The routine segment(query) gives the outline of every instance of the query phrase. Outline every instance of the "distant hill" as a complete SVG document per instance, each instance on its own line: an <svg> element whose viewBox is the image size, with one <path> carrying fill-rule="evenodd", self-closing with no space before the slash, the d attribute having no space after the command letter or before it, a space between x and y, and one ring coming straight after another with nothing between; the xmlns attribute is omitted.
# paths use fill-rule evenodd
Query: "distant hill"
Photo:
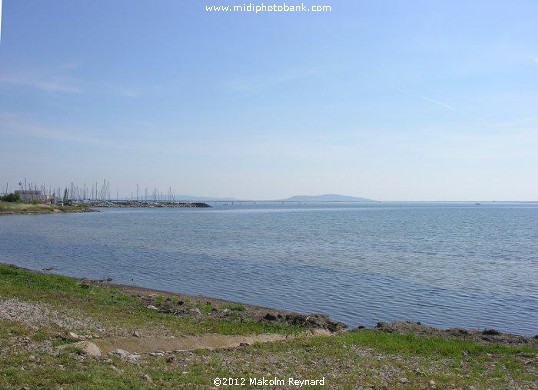
<svg viewBox="0 0 538 390"><path fill-rule="evenodd" d="M300 195L291 197L282 201L307 202L374 202L374 200L364 198L349 196L334 194L325 194L323 195L312 196L304 195Z"/></svg>

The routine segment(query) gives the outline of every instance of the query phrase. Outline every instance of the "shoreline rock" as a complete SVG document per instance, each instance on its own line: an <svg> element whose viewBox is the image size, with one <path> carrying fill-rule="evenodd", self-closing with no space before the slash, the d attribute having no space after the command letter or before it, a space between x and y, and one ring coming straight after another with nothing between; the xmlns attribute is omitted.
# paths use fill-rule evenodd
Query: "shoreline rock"
<svg viewBox="0 0 538 390"><path fill-rule="evenodd" d="M374 330L390 333L413 334L419 336L457 338L488 343L500 343L510 345L525 345L538 346L538 336L525 336L500 332L494 329L468 329L456 328L444 329L427 326L415 322L403 321L388 323L380 322L375 327L360 326L354 329L348 329L347 324L333 320L326 314L306 314L234 302L222 299L200 296L195 296L141 287L118 284L105 280L93 280L70 277L80 282L81 286L88 288L92 286L105 286L119 289L124 294L141 299L145 306L158 312L172 314L179 317L210 318L220 318L233 316L240 320L247 318L259 322L294 325L313 331L325 331L330 333L351 332ZM11 267L39 274L51 274L46 272L10 265Z"/></svg>

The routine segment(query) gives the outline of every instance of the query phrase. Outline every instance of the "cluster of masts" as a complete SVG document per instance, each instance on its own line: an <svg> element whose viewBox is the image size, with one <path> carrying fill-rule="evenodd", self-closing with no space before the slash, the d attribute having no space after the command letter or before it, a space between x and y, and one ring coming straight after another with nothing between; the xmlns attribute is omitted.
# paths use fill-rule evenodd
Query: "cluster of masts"
<svg viewBox="0 0 538 390"><path fill-rule="evenodd" d="M151 192L146 186L143 192L140 190L140 186L136 184L136 192L131 192L130 197L124 195L121 199L117 190L114 199L111 193L110 182L106 180L100 183L96 182L89 185L85 183L81 186L71 182L68 186L62 187L53 187L44 183L40 184L27 182L26 178L15 186L6 183L4 194L15 192L22 194L31 195L44 200L52 202L99 202L117 200L139 201L172 202L176 202L176 195L170 186L165 194L155 187ZM2 191L0 190L0 196Z"/></svg>

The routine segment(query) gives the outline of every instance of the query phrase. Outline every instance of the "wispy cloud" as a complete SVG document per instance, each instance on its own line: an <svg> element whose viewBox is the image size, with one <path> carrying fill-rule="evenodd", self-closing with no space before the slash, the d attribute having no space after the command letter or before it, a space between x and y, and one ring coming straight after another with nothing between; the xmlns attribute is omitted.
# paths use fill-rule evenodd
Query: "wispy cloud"
<svg viewBox="0 0 538 390"><path fill-rule="evenodd" d="M134 89L130 88L126 88L111 86L109 86L109 90L111 94L130 98L135 98L140 96L140 93Z"/></svg>
<svg viewBox="0 0 538 390"><path fill-rule="evenodd" d="M108 136L104 137L93 135L91 129L87 129L75 128L64 125L60 126L54 128L33 123L12 113L0 113L0 128L4 133L14 135L21 136L26 139L31 138L43 140L62 142L75 144L102 149L119 151L136 152L161 153L167 151L172 151L176 152L180 150L188 151L192 146L185 142L177 142L166 140L151 142L144 140L125 140L119 141Z"/></svg>
<svg viewBox="0 0 538 390"><path fill-rule="evenodd" d="M68 132L66 131L53 129L46 127L37 125L22 121L15 114L2 114L0 117L0 123L5 131L15 134L20 134L31 137L48 140L71 142L97 146L107 146L108 143L100 139L91 137L72 131Z"/></svg>
<svg viewBox="0 0 538 390"><path fill-rule="evenodd" d="M24 86L41 90L46 92L61 93L68 93L75 94L84 93L80 87L60 79L42 80L35 79L28 77L7 77L3 76L5 77L0 77L0 83L5 84L10 84L15 85Z"/></svg>
<svg viewBox="0 0 538 390"><path fill-rule="evenodd" d="M64 70L70 70L79 68L80 64L77 62L67 62L59 66L59 69Z"/></svg>
<svg viewBox="0 0 538 390"><path fill-rule="evenodd" d="M312 69L302 69L300 70L289 70L269 76L265 75L263 77L259 75L249 77L249 76L235 78L227 80L222 83L223 87L235 93L253 93L276 87L288 83L307 78L311 78L316 75L316 71Z"/></svg>
<svg viewBox="0 0 538 390"><path fill-rule="evenodd" d="M432 98L426 96L420 95L416 95L419 97L423 100L430 102L437 105L453 111L458 111L456 108L449 104Z"/></svg>
<svg viewBox="0 0 538 390"><path fill-rule="evenodd" d="M396 87L387 87L397 91L408 96L420 99L436 105L442 107L446 109L474 119L480 122L486 122L486 121L468 112L458 108L453 105L446 102L423 95L408 91L404 89Z"/></svg>

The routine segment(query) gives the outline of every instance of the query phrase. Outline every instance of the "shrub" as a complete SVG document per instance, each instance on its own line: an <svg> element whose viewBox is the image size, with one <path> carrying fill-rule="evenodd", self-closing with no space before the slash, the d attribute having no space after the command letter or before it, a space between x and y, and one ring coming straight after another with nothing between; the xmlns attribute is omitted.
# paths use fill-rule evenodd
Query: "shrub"
<svg viewBox="0 0 538 390"><path fill-rule="evenodd" d="M10 193L0 197L0 200L8 202L19 202L20 200L20 195L15 193Z"/></svg>

